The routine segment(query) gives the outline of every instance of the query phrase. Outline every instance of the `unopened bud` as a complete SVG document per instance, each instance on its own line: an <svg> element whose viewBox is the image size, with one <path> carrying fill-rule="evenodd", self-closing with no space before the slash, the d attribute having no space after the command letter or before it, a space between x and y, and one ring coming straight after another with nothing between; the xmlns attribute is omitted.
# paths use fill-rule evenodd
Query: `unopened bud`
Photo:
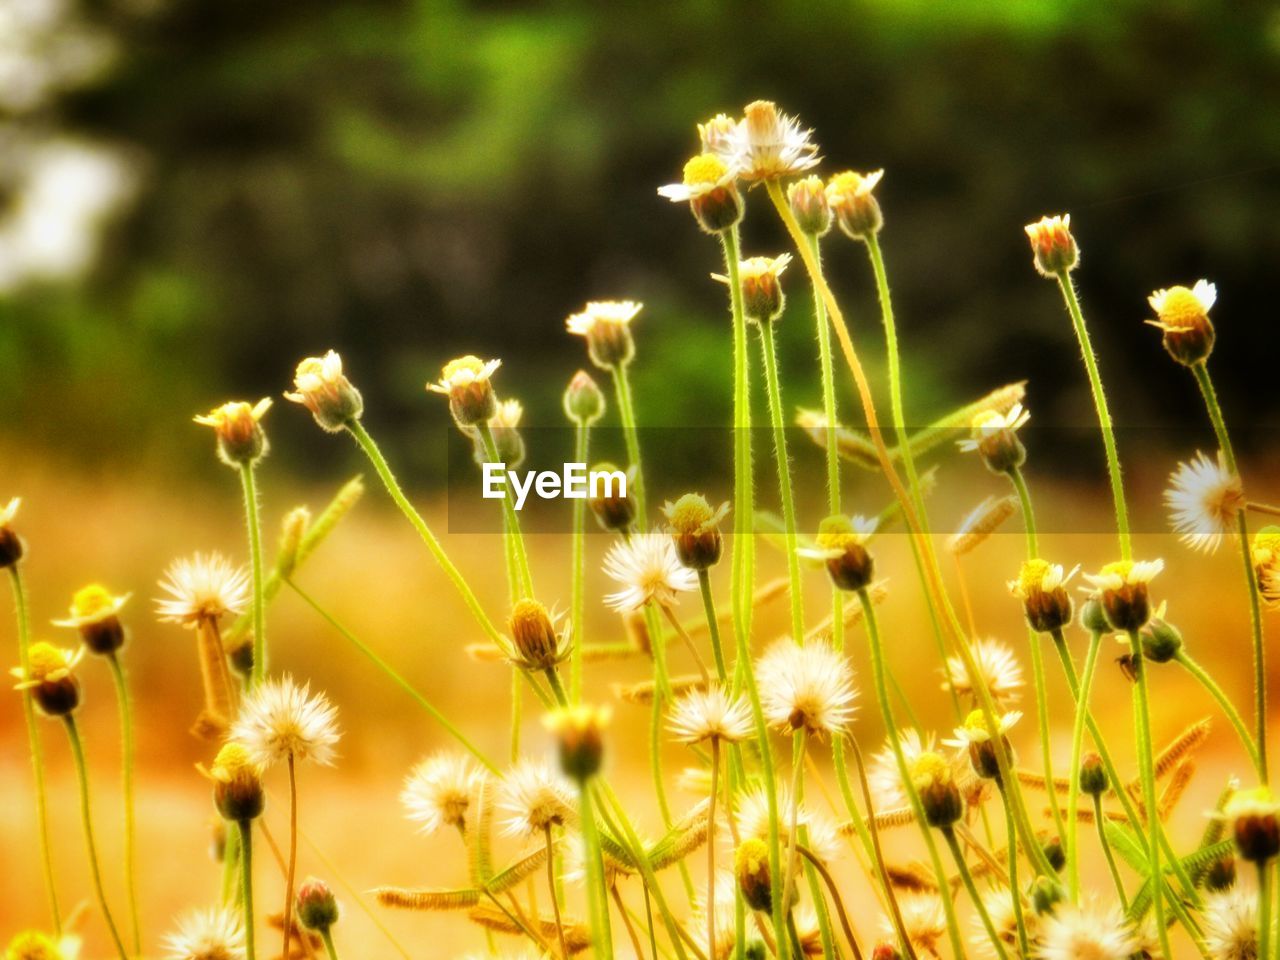
<svg viewBox="0 0 1280 960"><path fill-rule="evenodd" d="M853 240L865 241L875 236L883 226L883 213L873 192L883 176L883 169L866 175L848 171L834 175L826 187L827 201L841 230Z"/></svg>
<svg viewBox="0 0 1280 960"><path fill-rule="evenodd" d="M563 657L562 642L553 618L544 605L534 599L522 599L515 604L509 621L509 625L520 665L529 670L545 670L553 668Z"/></svg>
<svg viewBox="0 0 1280 960"><path fill-rule="evenodd" d="M13 529L11 523L21 503L20 498L12 498L4 508L0 509L0 569L6 569L13 566L21 559L25 552L23 541Z"/></svg>
<svg viewBox="0 0 1280 960"><path fill-rule="evenodd" d="M1179 630L1172 624L1160 617L1153 617L1141 630L1139 634L1144 655L1150 661L1161 664L1167 663L1177 656L1183 645L1183 639Z"/></svg>
<svg viewBox="0 0 1280 960"><path fill-rule="evenodd" d="M1086 631L1096 634L1106 633L1111 629L1106 617L1100 600L1096 596L1088 598L1081 606L1079 617L1080 624Z"/></svg>
<svg viewBox="0 0 1280 960"><path fill-rule="evenodd" d="M209 774L214 784L214 799L217 810L226 820L239 823L254 819L262 814L265 804L265 795L259 769L251 760L245 746L230 741L219 750Z"/></svg>
<svg viewBox="0 0 1280 960"><path fill-rule="evenodd" d="M964 813L964 801L956 784L951 766L942 756L933 752L924 752L916 759L910 769L911 780L918 793L927 823L931 826L939 828L948 828L961 819Z"/></svg>
<svg viewBox="0 0 1280 960"><path fill-rule="evenodd" d="M604 748L603 732L611 716L608 708L599 708L583 704L554 710L544 718L544 723L556 738L562 771L571 779L582 784L598 772L602 764Z"/></svg>
<svg viewBox="0 0 1280 960"><path fill-rule="evenodd" d="M774 321L781 315L785 302L780 278L790 262L790 254L783 254L775 258L755 257L741 262L739 269L744 314L747 318L763 324Z"/></svg>
<svg viewBox="0 0 1280 960"><path fill-rule="evenodd" d="M360 418L363 411L363 401L360 393L343 374L343 365L340 355L330 349L324 357L312 357L302 360L297 367L294 380L295 392L285 394L286 399L307 406L320 428L336 433Z"/></svg>
<svg viewBox="0 0 1280 960"><path fill-rule="evenodd" d="M1215 340L1215 330L1208 314L1216 299L1216 286L1202 279L1191 288L1181 286L1155 291L1148 299L1158 319L1148 322L1162 330L1164 348L1178 363L1191 367L1204 362L1212 352Z"/></svg>
<svg viewBox="0 0 1280 960"><path fill-rule="evenodd" d="M823 181L819 176L808 176L797 181L790 185L787 191L787 197L791 211L802 232L810 236L820 237L830 230L832 223L832 214Z"/></svg>
<svg viewBox="0 0 1280 960"><path fill-rule="evenodd" d="M238 401L225 403L208 414L194 417L194 422L211 427L215 430L219 459L235 469L254 462L267 453L268 443L260 422L262 418L272 405L271 399L265 398L254 405Z"/></svg>
<svg viewBox="0 0 1280 960"><path fill-rule="evenodd" d="M1081 791L1087 795L1095 797L1100 796L1105 793L1109 786L1108 777L1101 757L1095 753L1089 753L1082 758L1081 767L1079 773L1079 786Z"/></svg>
<svg viewBox="0 0 1280 960"><path fill-rule="evenodd" d="M1064 891L1060 883L1054 878L1042 874L1031 884L1030 893L1034 911L1038 915L1052 914L1064 897Z"/></svg>
<svg viewBox="0 0 1280 960"><path fill-rule="evenodd" d="M339 919L339 907L333 892L324 881L314 878L309 878L297 889L296 902L298 918L305 928L321 932L327 932Z"/></svg>
<svg viewBox="0 0 1280 960"><path fill-rule="evenodd" d="M497 399L491 380L493 374L501 364L500 360L483 361L474 355L467 355L450 361L443 367L440 380L427 386L428 390L445 395L449 398L450 411L459 426L472 427L488 422L497 412Z"/></svg>
<svg viewBox="0 0 1280 960"><path fill-rule="evenodd" d="M599 419L605 413L605 399L603 393L593 378L585 370L579 370L572 378L563 396L563 404L566 415L571 421L583 425L590 425Z"/></svg>
<svg viewBox="0 0 1280 960"><path fill-rule="evenodd" d="M1075 241L1070 231L1070 214L1045 218L1024 227L1033 251L1033 262L1038 272L1045 277L1056 278L1060 273L1072 271L1078 263L1079 255Z"/></svg>
<svg viewBox="0 0 1280 960"><path fill-rule="evenodd" d="M610 532L620 532L628 530L636 518L638 507L632 492L632 476L630 470L625 474L613 463L598 463L588 473L594 478L605 477L607 481L592 479L588 499L588 505L602 527ZM619 481L624 475L627 479L625 485Z"/></svg>

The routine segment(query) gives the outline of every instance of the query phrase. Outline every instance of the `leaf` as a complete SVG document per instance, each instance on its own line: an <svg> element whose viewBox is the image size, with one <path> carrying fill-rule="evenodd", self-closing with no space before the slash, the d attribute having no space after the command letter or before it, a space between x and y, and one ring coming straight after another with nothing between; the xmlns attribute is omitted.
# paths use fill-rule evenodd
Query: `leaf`
<svg viewBox="0 0 1280 960"><path fill-rule="evenodd" d="M1144 846L1134 835L1130 827L1111 821L1105 821L1104 828L1108 842L1116 853L1137 872L1145 876L1149 874L1149 860Z"/></svg>

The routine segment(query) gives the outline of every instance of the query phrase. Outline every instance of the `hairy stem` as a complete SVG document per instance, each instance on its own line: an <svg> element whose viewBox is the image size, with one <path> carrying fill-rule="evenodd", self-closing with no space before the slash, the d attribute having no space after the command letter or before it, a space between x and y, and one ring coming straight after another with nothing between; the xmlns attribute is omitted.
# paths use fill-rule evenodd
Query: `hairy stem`
<svg viewBox="0 0 1280 960"><path fill-rule="evenodd" d="M582 647L585 637L585 522L586 500L578 497L573 502L571 623L572 627L570 677L570 690L572 702L581 703L583 681L583 664ZM579 421L575 430L575 462L587 464L589 448L589 424L585 421Z"/></svg>
<svg viewBox="0 0 1280 960"><path fill-rule="evenodd" d="M504 495L501 499L506 528L505 536L509 538L515 563L519 588L522 596L531 598L534 594L532 576L525 543L519 522L518 514L510 498ZM498 463L500 459L491 428L486 421L476 426L489 462Z"/></svg>
<svg viewBox="0 0 1280 960"><path fill-rule="evenodd" d="M627 367L623 364L616 364L611 369L619 412L629 463L635 470L633 486L637 509L637 528L643 531L647 526L648 520L646 509L644 479L637 425Z"/></svg>
<svg viewBox="0 0 1280 960"><path fill-rule="evenodd" d="M1069 889L1073 904L1080 902L1080 866L1077 807L1080 787L1081 759L1085 719L1089 712L1090 693L1103 634L1092 633L1075 706L1075 712L1073 721L1071 759L1067 807L1069 818L1068 831L1065 838L1069 878Z"/></svg>
<svg viewBox="0 0 1280 960"><path fill-rule="evenodd" d="M1006 843L1008 850L1008 865L1009 887L1019 942L1020 956L1025 958L1030 956L1022 898L1022 892L1018 877L1018 843L1011 802L1002 782L1000 782L1001 804L1005 815L1006 833Z"/></svg>
<svg viewBox="0 0 1280 960"><path fill-rule="evenodd" d="M954 830L950 827L944 827L941 831L956 863L959 874L997 956L1001 960L1009 960L1003 942L995 929L985 905L977 890L963 853L956 838ZM1012 893L1016 902L1019 892L1015 889ZM1011 840L1011 846L1016 846L1016 841Z"/></svg>
<svg viewBox="0 0 1280 960"><path fill-rule="evenodd" d="M338 960L338 955L334 945L330 929L326 927L320 931L320 935L326 950L328 960Z"/></svg>
<svg viewBox="0 0 1280 960"><path fill-rule="evenodd" d="M137 887L137 868L136 809L134 785L134 775L136 748L132 715L132 703L124 670L117 652L112 650L107 656L116 692L121 730L122 752L122 789L124 805L123 831L124 835L124 873L131 924L134 956L141 956L141 928Z"/></svg>
<svg viewBox="0 0 1280 960"><path fill-rule="evenodd" d="M253 586L253 661L250 679L252 684L260 683L266 677L265 593L258 497L255 476L255 465L252 461L241 464L241 476L250 551Z"/></svg>
<svg viewBox="0 0 1280 960"><path fill-rule="evenodd" d="M282 957L286 958L290 957L290 942L294 933L292 920L293 906L293 896L297 854L297 801L296 764L294 756L291 751L287 757L287 763L289 790L289 819L290 831L283 915L283 942Z"/></svg>
<svg viewBox="0 0 1280 960"><path fill-rule="evenodd" d="M1094 795L1093 800L1094 819L1100 845L1116 890L1119 902L1125 912L1128 912L1128 900L1115 856L1105 830L1106 815L1102 805L1101 795Z"/></svg>
<svg viewBox="0 0 1280 960"><path fill-rule="evenodd" d="M246 960L255 960L255 920L253 902L252 841L252 822L247 820L237 822L238 834L240 842L241 882L241 894L246 950Z"/></svg>
<svg viewBox="0 0 1280 960"><path fill-rule="evenodd" d="M1175 660L1182 666L1203 686L1227 717L1241 741L1262 782L1266 783L1266 770L1259 750L1243 719L1231 701L1208 672L1183 648L1178 651Z"/></svg>

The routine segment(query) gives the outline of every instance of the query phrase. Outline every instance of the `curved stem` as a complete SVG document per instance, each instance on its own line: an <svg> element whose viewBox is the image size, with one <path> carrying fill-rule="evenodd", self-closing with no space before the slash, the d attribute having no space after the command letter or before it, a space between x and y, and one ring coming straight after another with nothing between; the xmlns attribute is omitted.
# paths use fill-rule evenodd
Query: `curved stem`
<svg viewBox="0 0 1280 960"><path fill-rule="evenodd" d="M824 863L811 851L803 846L799 846L798 851L823 880L829 892L830 897L836 908L842 929L849 944L855 960L862 960L863 956L850 922L845 905L841 896L836 882Z"/></svg>
<svg viewBox="0 0 1280 960"><path fill-rule="evenodd" d="M1034 512L1029 490L1022 472L1020 468L1015 467L1008 472L1008 476L1016 491L1020 503L1024 524L1027 543L1027 554L1029 560L1039 558L1038 540Z"/></svg>
<svg viewBox="0 0 1280 960"><path fill-rule="evenodd" d="M585 498L575 498L572 505L573 524L572 541L572 578L571 611L572 635L570 677L570 687L571 699L575 704L581 702L583 682L583 664L582 647L585 637ZM575 462L587 464L589 448L589 425L584 421L577 424L575 432Z"/></svg>
<svg viewBox="0 0 1280 960"><path fill-rule="evenodd" d="M626 365L618 364L611 367L619 413L628 457L630 464L635 470L633 486L637 508L636 521L638 529L642 531L647 528L648 519L646 511L644 478L636 419L633 404L632 394Z"/></svg>
<svg viewBox="0 0 1280 960"><path fill-rule="evenodd" d="M906 929L905 924L892 882L888 874L887 863L880 844L878 827L875 822L874 807L860 747L855 738L850 738L862 792L867 811L867 826L874 851L874 857L886 898L889 904L891 919L905 955L910 960L916 960L915 950Z"/></svg>
<svg viewBox="0 0 1280 960"><path fill-rule="evenodd" d="M997 956L1001 960L1009 960L1003 942L996 931L986 908L976 888L971 874L952 828L947 827L940 829L956 863L960 877L972 901ZM1013 890L1013 895L1016 903L1019 891ZM1010 844L1016 846L1016 839Z"/></svg>
<svg viewBox="0 0 1280 960"><path fill-rule="evenodd" d="M694 642L675 615L669 604L661 603L660 608L678 636L682 639L690 653L700 674L703 683L709 687L710 683L710 676L705 663Z"/></svg>
<svg viewBox="0 0 1280 960"><path fill-rule="evenodd" d="M287 758L289 793L290 834L283 915L283 944L282 957L290 957L290 942L293 937L293 928L292 915L297 852L297 804L296 765L294 755L290 752Z"/></svg>
<svg viewBox="0 0 1280 960"><path fill-rule="evenodd" d="M1069 876L1069 888L1072 902L1078 904L1080 896L1079 843L1078 835L1079 819L1077 811L1080 783L1082 748L1085 719L1089 712L1090 693L1103 634L1094 632L1091 636L1073 719L1071 759L1067 807L1069 819L1068 831L1065 839Z"/></svg>
<svg viewBox="0 0 1280 960"><path fill-rule="evenodd" d="M326 927L319 932L326 950L328 960L338 960L338 955L334 945L330 929Z"/></svg>
<svg viewBox="0 0 1280 960"><path fill-rule="evenodd" d="M644 953L639 937L632 922L627 906L623 900L616 883L610 885L609 892L616 906L629 937L636 960L642 960ZM652 949L652 957L656 960L657 953L656 946ZM651 939L653 932L650 926Z"/></svg>
<svg viewBox="0 0 1280 960"><path fill-rule="evenodd" d="M246 960L255 960L255 921L253 901L252 844L252 821L237 821L240 850L243 920L246 948Z"/></svg>
<svg viewBox="0 0 1280 960"><path fill-rule="evenodd" d="M824 416L826 421L826 438L825 453L827 476L828 507L831 515L839 514L841 507L840 462L837 439L838 422L830 328L825 304L817 285L810 281L813 289L815 322L818 341ZM821 265L820 241L816 235L808 235L808 244L815 262Z"/></svg>
<svg viewBox="0 0 1280 960"><path fill-rule="evenodd" d="M1128 900L1115 856L1105 831L1105 819L1106 815L1102 805L1101 795L1094 795L1093 800L1094 819L1100 845L1115 887L1119 902L1126 914L1128 910Z"/></svg>
<svg viewBox="0 0 1280 960"><path fill-rule="evenodd" d="M116 692L121 729L122 747L122 789L124 805L124 873L132 930L132 941L135 956L141 956L141 929L137 890L137 872L136 810L134 786L134 775L136 747L133 729L131 699L125 674L117 652L112 650L107 656Z"/></svg>
<svg viewBox="0 0 1280 960"><path fill-rule="evenodd" d="M1259 751L1243 719L1230 700L1207 671L1186 652L1184 648L1179 650L1175 658L1207 691L1227 717L1241 741L1262 782L1266 783L1266 773Z"/></svg>
<svg viewBox="0 0 1280 960"><path fill-rule="evenodd" d="M534 593L532 576L525 543L519 522L518 513L510 498L505 495L500 498L507 529L505 535L509 538L514 556L520 591L524 597L532 597ZM490 463L501 462L493 434L488 422L483 422L476 427Z"/></svg>
<svg viewBox="0 0 1280 960"><path fill-rule="evenodd" d="M566 942L560 908L555 875L555 861L551 826L548 822L544 829L544 835L546 847L547 873L548 887L552 905L562 960L568 960L570 955Z"/></svg>
<svg viewBox="0 0 1280 960"><path fill-rule="evenodd" d="M1014 914L1021 957L1029 957L1030 955L1022 897L1022 892L1018 877L1018 849L1017 834L1010 799L1001 781L997 781L1001 796L1001 805L1005 814L1006 836L1006 845L1008 849L1008 866L1009 890Z"/></svg>
<svg viewBox="0 0 1280 960"><path fill-rule="evenodd" d="M91 873L97 899L114 944L121 960L127 960L128 955L106 899L93 827L87 767L82 743L74 717L68 713L63 718L74 760L79 786L80 807Z"/></svg>
<svg viewBox="0 0 1280 960"><path fill-rule="evenodd" d="M253 662L250 678L252 684L257 684L266 677L265 599L260 520L255 477L255 464L251 461L242 464L240 469L251 559L253 587Z"/></svg>
<svg viewBox="0 0 1280 960"><path fill-rule="evenodd" d="M723 685L727 683L728 678L718 619L713 598L709 572L704 569L698 571L701 596L707 623L718 680Z"/></svg>

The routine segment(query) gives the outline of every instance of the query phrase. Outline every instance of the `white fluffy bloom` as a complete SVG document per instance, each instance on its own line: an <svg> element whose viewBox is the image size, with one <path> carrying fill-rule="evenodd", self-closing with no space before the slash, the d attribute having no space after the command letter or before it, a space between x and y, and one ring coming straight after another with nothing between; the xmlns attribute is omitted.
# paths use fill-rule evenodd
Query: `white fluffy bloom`
<svg viewBox="0 0 1280 960"><path fill-rule="evenodd" d="M617 612L638 611L651 601L664 605L674 603L678 593L691 591L697 587L698 581L696 572L684 566L680 561L671 538L664 533L651 532L632 536L628 541L620 541L610 548L603 561L604 573L622 585L621 589L606 596L605 603Z"/></svg>
<svg viewBox="0 0 1280 960"><path fill-rule="evenodd" d="M892 742L887 740L885 745L872 757L868 766L868 782L878 810L882 812L908 807L909 800L903 782ZM923 736L914 727L899 730L899 742L909 770L923 753L935 751L935 737L931 734Z"/></svg>
<svg viewBox="0 0 1280 960"><path fill-rule="evenodd" d="M804 729L814 734L841 733L852 718L857 693L848 660L823 641L814 641L802 646L784 637L772 645L757 662L756 669L764 714L770 724L785 731Z"/></svg>
<svg viewBox="0 0 1280 960"><path fill-rule="evenodd" d="M1254 894L1236 888L1207 898L1202 916L1205 942L1212 960L1256 960L1258 950L1257 899Z"/></svg>
<svg viewBox="0 0 1280 960"><path fill-rule="evenodd" d="M299 686L286 674L281 680L263 682L249 694L231 731L231 738L243 744L255 764L264 769L279 761L291 758L298 762L310 760L323 765L331 765L335 757L334 747L341 735L336 726L336 710L323 693L311 694L309 685Z"/></svg>
<svg viewBox="0 0 1280 960"><path fill-rule="evenodd" d="M693 690L681 697L673 706L667 727L679 741L692 744L715 738L725 742L739 742L751 736L753 727L748 705L742 698L732 696L718 685L706 691Z"/></svg>
<svg viewBox="0 0 1280 960"><path fill-rule="evenodd" d="M779 179L797 174L816 166L820 160L817 154L818 147L812 140L812 131L802 127L797 119L780 112L774 103L767 101L756 101L745 107L744 116L730 132L711 131L717 135L709 138L707 129L701 129L705 147L719 155L727 167L738 172L742 179L749 181Z"/></svg>
<svg viewBox="0 0 1280 960"><path fill-rule="evenodd" d="M228 614L237 615L246 608L249 597L250 582L246 569L235 567L219 553L204 555L198 553L191 557L177 560L167 569L166 578L158 584L169 596L156 599L157 613L162 620L178 622L193 627L203 620L216 621Z"/></svg>
<svg viewBox="0 0 1280 960"><path fill-rule="evenodd" d="M1012 650L1006 645L996 640L981 640L973 646L972 652L982 681L997 708L1004 708L1016 702L1020 697L1020 691L1024 683L1022 671ZM949 682L944 681L942 689L953 689L960 696L977 696L976 686L971 679L961 657L953 656L948 659L944 674L950 678Z"/></svg>
<svg viewBox="0 0 1280 960"><path fill-rule="evenodd" d="M907 937L918 951L935 956L939 955L938 949L948 930L945 908L940 898L934 893L913 893L898 895L898 903ZM889 918L883 916L882 924L886 932L891 935L896 932Z"/></svg>
<svg viewBox="0 0 1280 960"><path fill-rule="evenodd" d="M1218 550L1224 535L1234 531L1239 512L1244 506L1245 499L1240 477L1227 470L1221 452L1214 461L1198 451L1195 458L1179 465L1177 470L1169 476L1169 486L1164 493L1164 502L1169 510L1171 526L1183 542L1194 549L1210 553Z"/></svg>
<svg viewBox="0 0 1280 960"><path fill-rule="evenodd" d="M462 830L466 824L466 816L472 800L485 775L467 756L441 752L420 761L410 772L400 796L408 818L420 825L421 832L430 835L444 826L452 826Z"/></svg>
<svg viewBox="0 0 1280 960"><path fill-rule="evenodd" d="M566 321L566 329L570 334L588 337L596 326L628 326L643 308L643 304L633 301L593 301L587 303L583 310L568 317Z"/></svg>
<svg viewBox="0 0 1280 960"><path fill-rule="evenodd" d="M1063 903L1052 913L1040 918L1041 935L1036 957L1040 960L1126 960L1137 950L1139 943L1132 927L1118 907L1102 908L1093 902L1077 907Z"/></svg>
<svg viewBox="0 0 1280 960"><path fill-rule="evenodd" d="M235 911L224 908L209 908L191 911L179 919L176 931L165 937L164 946L168 960L245 960L245 933L239 916Z"/></svg>
<svg viewBox="0 0 1280 960"><path fill-rule="evenodd" d="M497 807L509 815L504 824L504 833L542 836L549 827L564 825L573 821L575 816L572 786L546 762L522 760L504 778L499 788Z"/></svg>

